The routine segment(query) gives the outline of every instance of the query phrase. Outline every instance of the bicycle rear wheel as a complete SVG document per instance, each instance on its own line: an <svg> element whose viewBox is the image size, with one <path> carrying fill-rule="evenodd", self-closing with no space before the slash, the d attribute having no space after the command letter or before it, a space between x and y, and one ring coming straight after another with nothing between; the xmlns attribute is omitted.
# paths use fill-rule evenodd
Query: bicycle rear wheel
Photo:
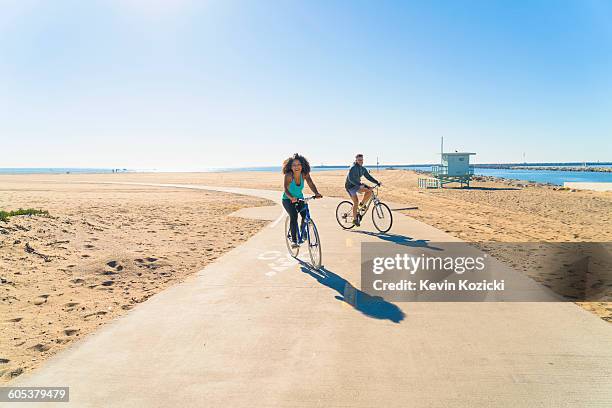
<svg viewBox="0 0 612 408"><path fill-rule="evenodd" d="M322 265L322 254L321 245L318 232L315 223L311 220L308 224L308 246L312 265L315 269L319 269Z"/></svg>
<svg viewBox="0 0 612 408"><path fill-rule="evenodd" d="M372 210L372 219L375 226L379 232L384 233L388 232L391 228L393 221L392 213L389 207L386 204L378 202L380 203L376 204Z"/></svg>
<svg viewBox="0 0 612 408"><path fill-rule="evenodd" d="M341 201L337 207L336 212L336 219L340 226L344 229L350 229L354 227L353 220L353 203L349 201Z"/></svg>
<svg viewBox="0 0 612 408"><path fill-rule="evenodd" d="M286 217L285 226L285 239L287 248L291 256L296 257L298 256L300 247L292 248L293 240L292 242L290 227L290 217Z"/></svg>

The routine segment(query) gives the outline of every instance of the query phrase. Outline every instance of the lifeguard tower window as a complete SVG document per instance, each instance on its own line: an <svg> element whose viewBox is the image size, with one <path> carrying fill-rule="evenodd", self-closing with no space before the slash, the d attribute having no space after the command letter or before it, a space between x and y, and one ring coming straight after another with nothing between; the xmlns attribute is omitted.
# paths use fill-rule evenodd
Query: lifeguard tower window
<svg viewBox="0 0 612 408"><path fill-rule="evenodd" d="M451 183L460 183L462 188L464 184L468 186L475 170L470 165L470 156L476 153L462 152L456 152L454 153L442 153L441 161L441 165L432 167L432 177L438 181L439 186Z"/></svg>

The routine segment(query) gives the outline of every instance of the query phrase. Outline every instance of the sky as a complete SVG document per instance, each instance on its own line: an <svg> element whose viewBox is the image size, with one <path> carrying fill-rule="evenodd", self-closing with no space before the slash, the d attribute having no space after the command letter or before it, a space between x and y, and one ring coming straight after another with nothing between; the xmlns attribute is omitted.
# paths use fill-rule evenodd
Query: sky
<svg viewBox="0 0 612 408"><path fill-rule="evenodd" d="M177 170L278 165L295 151L304 154L315 165L349 164L357 152L365 154L365 161L398 164L439 162L440 137L445 139L445 151L476 151L475 163L519 162L612 161L612 2L607 0L491 1L358 1L112 0L68 1L0 0L0 167L91 167Z"/></svg>

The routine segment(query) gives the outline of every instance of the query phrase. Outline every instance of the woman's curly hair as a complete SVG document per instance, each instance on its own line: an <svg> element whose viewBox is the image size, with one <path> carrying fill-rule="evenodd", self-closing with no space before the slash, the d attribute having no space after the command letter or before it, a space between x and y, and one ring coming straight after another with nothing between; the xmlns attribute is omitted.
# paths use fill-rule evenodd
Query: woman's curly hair
<svg viewBox="0 0 612 408"><path fill-rule="evenodd" d="M309 174L311 170L310 165L307 159L303 156L297 153L294 154L294 155L288 158L283 162L282 169L282 174L288 174L292 172L292 164L295 159L299 160L302 166L302 174Z"/></svg>

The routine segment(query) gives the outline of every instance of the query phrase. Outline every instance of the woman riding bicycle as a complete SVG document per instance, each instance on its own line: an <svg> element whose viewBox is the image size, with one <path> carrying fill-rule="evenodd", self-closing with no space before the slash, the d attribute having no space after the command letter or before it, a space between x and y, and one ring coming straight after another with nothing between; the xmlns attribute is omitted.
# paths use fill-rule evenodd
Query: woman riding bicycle
<svg viewBox="0 0 612 408"><path fill-rule="evenodd" d="M284 191L282 199L282 203L290 218L290 226L292 242L292 247L298 247L297 236L297 218L305 203L297 200L304 198L303 193L304 181L306 181L316 198L322 198L310 176L310 166L308 160L296 152L292 157L290 157L283 162L282 171L284 175ZM304 214L302 211L302 224L304 220Z"/></svg>

